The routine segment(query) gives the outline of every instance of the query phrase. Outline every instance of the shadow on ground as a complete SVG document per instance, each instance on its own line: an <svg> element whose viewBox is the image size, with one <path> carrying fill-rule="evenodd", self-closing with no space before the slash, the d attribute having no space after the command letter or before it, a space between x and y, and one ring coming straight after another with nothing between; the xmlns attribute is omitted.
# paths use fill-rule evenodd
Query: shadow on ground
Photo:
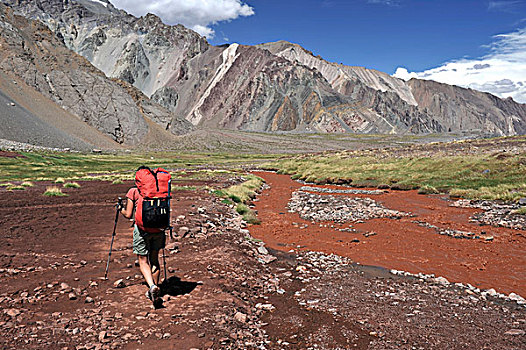
<svg viewBox="0 0 526 350"><path fill-rule="evenodd" d="M175 276L171 276L166 280L162 282L161 287L161 296L167 295L174 296L184 295L190 293L200 284L196 282L182 281L179 277Z"/></svg>

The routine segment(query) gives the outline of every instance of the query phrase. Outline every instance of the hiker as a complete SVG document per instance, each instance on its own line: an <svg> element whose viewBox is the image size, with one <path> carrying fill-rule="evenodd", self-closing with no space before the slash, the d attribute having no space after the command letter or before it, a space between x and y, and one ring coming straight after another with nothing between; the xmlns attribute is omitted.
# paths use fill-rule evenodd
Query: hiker
<svg viewBox="0 0 526 350"><path fill-rule="evenodd" d="M120 211L123 216L130 220L134 215L133 246L133 253L137 254L140 270L149 288L145 295L156 305L160 302L161 291L159 285L160 275L159 252L165 247L166 239L164 230L169 227L170 209L170 187L171 179L170 174L165 170L160 168L153 170L143 166L137 170L135 182L137 187L132 187L127 193L126 207L121 206Z"/></svg>

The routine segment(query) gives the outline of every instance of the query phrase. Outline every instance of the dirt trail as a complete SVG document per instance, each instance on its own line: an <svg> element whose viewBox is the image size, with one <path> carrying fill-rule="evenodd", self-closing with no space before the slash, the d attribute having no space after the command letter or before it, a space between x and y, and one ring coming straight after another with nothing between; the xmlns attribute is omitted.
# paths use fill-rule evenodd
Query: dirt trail
<svg viewBox="0 0 526 350"><path fill-rule="evenodd" d="M469 218L478 210L452 207L451 202L440 196L419 195L414 191L391 191L378 195L352 195L352 197L369 197L389 208L399 211L413 213L414 217L403 217L397 220L384 218L370 220L352 225L358 232L340 232L337 228L347 228L349 224L337 224L327 222L313 224L300 218L299 214L288 212L287 205L293 192L304 186L288 176L265 172L254 173L265 179L271 188L263 192L255 204L262 225L251 227L251 233L256 237L265 241L273 248L284 250L295 249L300 245L302 249L336 254L350 258L362 264L379 266L416 273L433 274L444 277L453 282L469 283L483 289L495 288L497 291L508 294L513 292L526 297L526 232L512 229L483 226L469 222ZM414 222L418 220L445 229L474 232L484 237L494 236L493 242L482 239L460 239L438 234L433 228L423 227ZM343 189L335 186L314 186L322 188ZM363 235L371 232L377 233L367 238ZM330 194L337 196L351 196L347 194Z"/></svg>

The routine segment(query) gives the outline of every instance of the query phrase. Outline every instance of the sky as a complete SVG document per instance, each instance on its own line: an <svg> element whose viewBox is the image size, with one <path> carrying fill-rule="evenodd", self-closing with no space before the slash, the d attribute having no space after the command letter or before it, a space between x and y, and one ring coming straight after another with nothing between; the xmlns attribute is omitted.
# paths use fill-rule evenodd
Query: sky
<svg viewBox="0 0 526 350"><path fill-rule="evenodd" d="M299 44L328 61L376 69L403 79L417 78L428 79L490 92L501 97L511 97L519 102L526 103L526 0L304 0L110 0L116 7L124 9L138 17L149 12L159 15L167 25L180 23L207 37L211 44L237 43L250 45L279 40L284 40Z"/></svg>

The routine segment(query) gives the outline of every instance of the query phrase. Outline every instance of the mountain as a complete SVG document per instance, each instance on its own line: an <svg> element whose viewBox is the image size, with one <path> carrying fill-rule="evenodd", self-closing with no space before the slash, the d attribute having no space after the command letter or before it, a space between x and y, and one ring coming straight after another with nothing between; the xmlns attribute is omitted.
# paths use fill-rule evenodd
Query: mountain
<svg viewBox="0 0 526 350"><path fill-rule="evenodd" d="M344 95L352 96L360 101L362 107L375 111L379 115L385 115L391 113L420 113L429 116L439 124L435 131L449 131L477 130L496 135L513 135L526 133L526 105L517 103L510 99L503 100L491 94L426 80L411 79L407 82L378 71L361 67L353 67L328 62L297 45L283 41L264 44L258 46L290 61L299 63L319 71L335 90Z"/></svg>
<svg viewBox="0 0 526 350"><path fill-rule="evenodd" d="M2 50L0 57L0 70L14 81L20 81L24 87L32 87L39 95L47 109L52 103L57 104L68 112L64 117L63 123L57 121L53 124L87 124L108 137L118 144L137 145L145 139L150 129L149 122L161 124L165 128L189 130L192 126L185 120L180 121L174 126L172 113L165 108L147 98L143 93L124 81L110 79L83 57L71 51L47 26L14 14L12 10L0 4L0 43ZM45 122L50 126L49 121L42 120L44 112L35 110L24 115L37 123ZM12 118L13 123L18 121Z"/></svg>
<svg viewBox="0 0 526 350"><path fill-rule="evenodd" d="M198 128L275 132L332 132L418 134L465 131L496 135L526 134L526 105L519 104L510 99L503 100L489 94L433 82L413 79L407 82L377 71L360 67L351 67L328 62L297 45L282 41L254 46L247 46L235 44L216 47L194 32L180 25L172 26L166 25L156 16L151 14L137 18L117 9L107 0L2 0L19 14L44 22L64 46L83 56L107 76L131 84L145 95L143 101L154 101L171 112L151 119L173 131L185 119Z"/></svg>

